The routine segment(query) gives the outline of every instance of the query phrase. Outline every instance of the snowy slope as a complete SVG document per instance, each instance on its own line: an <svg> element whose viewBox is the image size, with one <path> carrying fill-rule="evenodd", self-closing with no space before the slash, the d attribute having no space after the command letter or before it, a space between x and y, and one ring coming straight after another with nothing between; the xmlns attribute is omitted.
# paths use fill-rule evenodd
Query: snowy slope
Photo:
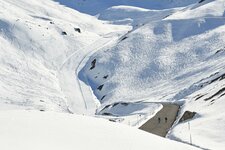
<svg viewBox="0 0 225 150"><path fill-rule="evenodd" d="M149 22L149 21L154 22L152 21L157 21L161 18L162 19L177 11L183 9L181 8L174 8L162 10L155 10L145 9L137 7L126 6L122 5L124 6L114 6L107 9L98 14L98 18L101 20L107 20L112 23L115 24L126 24L131 25L135 28L137 28L142 25Z"/></svg>
<svg viewBox="0 0 225 150"><path fill-rule="evenodd" d="M223 98L224 94L224 76L225 70L224 66L225 56L224 50L225 26L224 14L225 10L225 0L206 0L200 4L193 0L167 0L159 1L147 0L142 2L132 1L91 1L87 0L74 3L79 5L74 6L68 1L61 1L61 4L67 4L81 11L93 14L99 13L98 17L104 21L100 21L95 17L79 13L78 11L65 7L56 2L43 0L38 1L32 0L0 0L0 110L19 109L76 113L100 117L138 127L144 120L148 119L161 109L162 105L153 102L171 102L183 104L179 118L185 110L197 111L197 115L190 123L194 126L192 132L194 145L202 148L221 149L225 146L225 136L220 132L224 130ZM69 117L72 121L65 124L61 120L65 119L68 115L47 114L1 111L1 130L5 133L1 138L5 140L6 147L13 146L9 149L15 149L12 144L7 144L12 140L12 136L24 134L24 139L17 138L23 143L29 138L32 147L36 138L30 139L30 131L26 130L23 125L29 120L29 129L37 128L38 136L41 130L47 131L53 125L37 127L43 118L46 117L43 122L53 119L52 123L56 126L49 136L44 135L46 141L55 137L55 130L68 139L60 145L61 139L45 143L44 147L52 148L53 146L60 149L66 145L71 150L74 145L86 150L84 146L93 146L95 150L101 143L103 149L109 147L115 149L123 147L128 150L131 143L137 142L135 149L143 149L153 144L146 142L150 139L156 143L168 143L165 147L176 146L170 149L186 149L190 147L178 147L175 143L132 129L127 129L123 126L111 133L111 128L118 128L117 124L106 125L102 134L96 133L100 127L93 128L89 126L99 122L94 119L79 117L74 120ZM169 138L189 143L189 137L186 122L182 123L177 122L170 132ZM95 137L92 145L81 145L86 142L79 142L72 146L66 142L73 143L71 139L82 137L82 141L86 141L90 132ZM120 144L112 145L112 138L105 143L105 134L115 136L115 141ZM129 137L121 137L121 130L126 132ZM21 123L15 131L14 124ZM108 124L108 122L100 120L100 124ZM161 144L152 145L164 149ZM76 124L80 130L74 132ZM181 5L183 8L173 8ZM138 136L144 133L146 137ZM138 138L145 140L139 142ZM26 149L21 144L20 148ZM61 128L68 125L68 128ZM135 136L130 136L134 132Z"/></svg>
<svg viewBox="0 0 225 150"><path fill-rule="evenodd" d="M184 85L187 87L211 73L211 70L214 65L222 66L224 57L213 57L217 50L224 47L224 34L225 22L223 17L214 18L178 19L167 19L151 22L126 35L117 45L110 49L107 49L100 51L93 55L89 62L83 70L87 74L91 84L98 98L103 102L110 103L114 101L137 100L154 96L151 101L156 101L166 95L170 95L170 100L174 100L171 96L179 91ZM90 69L91 64L96 58L96 66L94 69ZM218 6L222 5L220 1L215 1ZM191 70L193 72L188 75L184 75ZM196 76L198 73L202 75L194 78L191 76ZM98 87L103 84L101 91ZM169 97L163 98L163 100L169 99ZM189 82L191 78L193 83ZM108 75L106 79L103 77Z"/></svg>
<svg viewBox="0 0 225 150"><path fill-rule="evenodd" d="M75 87L71 87L70 91L67 90L70 85L64 84L67 78L65 77L71 78L75 77L74 72L76 68L64 68L64 72L62 75L59 71L67 58L73 54L81 59L87 53L93 49L86 49L83 48L99 39L104 39L103 36L113 32L127 30L127 27L110 25L98 20L94 17L89 16L57 4L56 2L41 0L42 1L12 0L0 0L0 39L1 43L0 48L0 83L1 81L0 87L1 109L11 108L12 109L37 109L43 111L47 110L68 112L68 106L75 101L77 103L76 107L72 107L72 112L82 113L86 110L83 107L83 100L80 96L76 99L71 99L70 95L80 94L79 88ZM79 61L77 62L73 62L77 65Z"/></svg>
<svg viewBox="0 0 225 150"><path fill-rule="evenodd" d="M222 0L206 0L202 2L195 5L191 5L176 13L169 17L167 18L174 19L181 19L185 18L188 19L195 18L199 18L204 17L202 18L219 17L224 17L224 1Z"/></svg>
<svg viewBox="0 0 225 150"><path fill-rule="evenodd" d="M80 79L82 80L82 74L86 76L95 94L103 106L107 106L119 102L138 102L142 101L155 102L175 102L183 105L180 115L186 110L196 111L198 114L193 122L193 129L191 132L193 135L193 141L194 145L204 148L217 149L224 149L225 136L221 133L225 128L221 126L224 124L223 101L224 89L224 81L210 83L219 76L225 73L224 63L225 59L224 47L225 31L225 22L224 18L225 6L225 0L207 0L203 2L188 6L175 12L164 18L159 15L157 21L157 17L152 21L146 22L134 30L130 32L123 38L114 47L105 49L94 54L80 73ZM169 137L175 139L189 143L189 137L187 123L177 124ZM131 10L137 14L141 14L141 12L148 12L148 10L130 8L126 6L122 8L124 10ZM197 101L192 100L200 94L204 96ZM122 9L119 7L113 7L112 9ZM92 67L95 59L95 68ZM136 20L139 17L135 16ZM159 14L160 10L156 13Z"/></svg>
<svg viewBox="0 0 225 150"><path fill-rule="evenodd" d="M188 143L192 142L195 145L197 145L203 148L213 149L220 150L224 149L225 144L224 142L225 138L224 134L223 134L225 130L224 126L225 120L224 121L225 115L223 110L225 104L224 100L225 90L225 74L224 76L225 71L221 72L217 72L211 75L211 77L207 78L200 82L195 84L196 88L202 86L203 88L193 93L184 99L185 103L180 114L179 119L182 113L187 110L190 111L197 112L197 115L191 120L175 125L173 129L168 136L169 138L174 139ZM190 134L193 140L190 142ZM191 125L189 130L188 123Z"/></svg>
<svg viewBox="0 0 225 150"><path fill-rule="evenodd" d="M78 80L77 74L85 64L84 60L89 58L92 53L100 49L114 44L132 27L126 26L110 25L93 17L86 15L60 5L52 1L40 0L40 1L30 0L1 0L0 3L0 92L0 131L1 149L7 150L50 149L84 149L142 149L156 147L161 150L170 147L177 150L181 147L185 149L196 149L190 146L151 135L133 128L117 124L113 124L105 120L90 118L82 116L63 114L58 114L53 112L89 114L94 115L96 106L93 98L92 92L87 85ZM141 105L135 110L142 113L142 108L145 107L144 114L153 115L156 110L149 110L150 107ZM43 113L23 110L53 111ZM154 105L158 110L161 109L161 105ZM165 143L164 147L160 144ZM18 111L11 111L16 109ZM149 139L152 141L150 144Z"/></svg>
<svg viewBox="0 0 225 150"><path fill-rule="evenodd" d="M106 150L104 149L111 150L119 149L124 150L155 149L164 150L168 149L179 150L177 149L193 150L198 149L188 145L180 143L166 139L153 135L116 123L112 123L106 120L74 115L51 113L43 113L31 111L5 111L0 113L0 131L1 149L8 150L41 150L63 150L61 149L72 150L76 149L83 150Z"/></svg>
<svg viewBox="0 0 225 150"><path fill-rule="evenodd" d="M150 9L163 9L177 7L181 7L186 6L195 2L198 2L198 0L140 0L142 1L136 0L68 0L54 0L61 3L62 4L80 11L88 14L95 15L102 12L103 11L110 7L115 6L122 5L133 6Z"/></svg>

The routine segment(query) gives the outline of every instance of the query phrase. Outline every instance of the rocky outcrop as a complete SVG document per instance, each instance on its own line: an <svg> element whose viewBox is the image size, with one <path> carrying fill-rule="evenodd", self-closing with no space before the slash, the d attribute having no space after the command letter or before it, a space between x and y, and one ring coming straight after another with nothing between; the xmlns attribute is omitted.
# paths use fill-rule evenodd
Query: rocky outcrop
<svg viewBox="0 0 225 150"><path fill-rule="evenodd" d="M62 32L61 34L63 35L67 35L67 32L63 31Z"/></svg>
<svg viewBox="0 0 225 150"><path fill-rule="evenodd" d="M197 113L196 112L186 111L185 111L183 115L179 121L180 122L178 123L183 122L187 120L192 119Z"/></svg>
<svg viewBox="0 0 225 150"><path fill-rule="evenodd" d="M105 84L101 85L97 88L99 91L101 91L104 85Z"/></svg>
<svg viewBox="0 0 225 150"><path fill-rule="evenodd" d="M90 70L94 69L96 65L96 61L98 60L94 59L91 63L91 67Z"/></svg>
<svg viewBox="0 0 225 150"><path fill-rule="evenodd" d="M201 3L205 1L206 0L200 0L199 3Z"/></svg>
<svg viewBox="0 0 225 150"><path fill-rule="evenodd" d="M81 33L81 29L79 28L74 28L74 29L76 32Z"/></svg>

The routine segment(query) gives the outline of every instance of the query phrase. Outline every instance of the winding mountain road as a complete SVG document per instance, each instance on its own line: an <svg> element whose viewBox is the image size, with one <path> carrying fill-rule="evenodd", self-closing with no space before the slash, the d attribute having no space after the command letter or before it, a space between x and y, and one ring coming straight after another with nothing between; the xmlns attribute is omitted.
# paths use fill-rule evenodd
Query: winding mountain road
<svg viewBox="0 0 225 150"><path fill-rule="evenodd" d="M179 110L179 105L166 103L162 103L163 107L154 117L150 119L144 124L138 129L140 129L150 133L155 134L160 136L165 137L169 130L172 126L177 116L177 114Z"/></svg>
<svg viewBox="0 0 225 150"><path fill-rule="evenodd" d="M66 59L64 60L62 64L59 68L58 73L59 80L62 90L64 93L67 100L68 105L68 109L71 113L75 113L89 115L94 115L96 110L97 105L98 105L96 101L94 100L92 90L91 90L89 85L87 85L78 78L78 74L80 70L84 67L89 58L97 51L106 47L114 44L119 41L127 34L127 30L122 30L114 33L109 33L101 37L91 44L84 47L76 51Z"/></svg>

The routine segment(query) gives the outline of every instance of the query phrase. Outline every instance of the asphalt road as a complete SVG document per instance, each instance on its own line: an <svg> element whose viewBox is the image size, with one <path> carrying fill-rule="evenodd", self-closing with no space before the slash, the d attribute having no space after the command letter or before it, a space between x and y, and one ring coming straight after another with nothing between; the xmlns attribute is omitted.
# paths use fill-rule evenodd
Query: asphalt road
<svg viewBox="0 0 225 150"><path fill-rule="evenodd" d="M140 129L145 131L151 133L164 137L165 137L169 130L172 126L177 116L177 114L179 110L179 106L175 104L168 104L162 103L163 107L154 117L149 120L138 129Z"/></svg>

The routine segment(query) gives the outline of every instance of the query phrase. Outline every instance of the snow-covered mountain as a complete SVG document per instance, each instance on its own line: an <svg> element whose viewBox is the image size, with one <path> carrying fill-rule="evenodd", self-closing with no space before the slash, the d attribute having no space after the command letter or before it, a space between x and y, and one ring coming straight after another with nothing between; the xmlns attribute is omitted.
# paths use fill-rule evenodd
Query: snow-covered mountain
<svg viewBox="0 0 225 150"><path fill-rule="evenodd" d="M222 108L225 104L222 100L224 95L224 79L223 75L225 72L224 66L225 56L224 49L225 22L224 14L225 10L225 0L207 0L200 3L193 4L181 9L154 11L154 19L148 19L143 14L151 14L152 10L147 10L124 7L113 7L107 10L115 13L107 15L102 14L103 18L114 18L113 22L126 19L129 14L132 14L128 22L124 21L120 24L129 24L134 25L135 29L122 38L117 44L110 48L107 48L97 52L90 58L86 66L80 74L79 78L91 86L95 94L102 104L102 107L111 105L117 102L135 102L139 101L152 102L172 102L184 104L180 113L180 118L185 110L193 111L197 112L196 118L190 123L192 124L193 144L203 148L216 149L223 149L225 137L220 133L225 129L220 126L225 122ZM187 122L176 125L172 130L170 138L190 143L189 136L188 126ZM93 70L93 61L95 63ZM116 10L119 10L118 15ZM143 22L138 21L143 19Z"/></svg>
<svg viewBox="0 0 225 150"><path fill-rule="evenodd" d="M223 111L225 90L225 70L224 66L225 56L225 0L163 0L159 1L151 0L138 1L134 0L111 1L103 0L79 0L73 1L57 0L57 2L50 0L0 0L0 91L1 131L0 139L5 141L4 149L18 149L17 145L7 146L14 135L18 138L23 133L27 133L20 139L23 144L30 136L30 130L23 129L29 119L28 129L37 129L37 133L41 138L40 131L48 131L56 119L56 125L51 133L61 130L59 134L45 135L45 140L62 135L66 138L61 146L59 138L42 144L57 143L44 148L50 149L54 146L59 149L66 144L70 150L77 144L69 146L67 141L74 139L79 143L78 149L88 149L82 146L87 140L89 130L94 138L92 146L96 147L103 143L102 149L109 146L113 149L123 146L127 149L131 148L129 143L134 143L138 138L143 139L132 149L142 149L154 147L161 149L196 149L186 145L159 138L124 126L98 119L68 114L59 114L55 112L80 114L103 118L137 127L152 117L163 108L161 102L168 103L175 103L182 106L174 125L166 137L186 143L190 143L190 135L192 135L192 144L203 149L222 149L225 145L225 136L223 135L225 119ZM196 112L194 119L179 123L181 117L186 110ZM51 111L51 113L39 113L28 110ZM109 141L101 143L106 135L110 135ZM149 139L157 143L167 143L164 145L148 143ZM37 127L35 122L41 122L48 124ZM120 137L122 129L128 136ZM112 140L120 145L110 145ZM19 123L18 129L13 127L15 123ZM36 138L30 138L31 144ZM127 140L132 140L125 143L119 143ZM82 131L88 128L84 135ZM98 128L104 128L101 133ZM129 139L134 135L136 139ZM88 13L83 14L77 11ZM23 145L19 148L24 149ZM96 16L86 15L91 14Z"/></svg>
<svg viewBox="0 0 225 150"><path fill-rule="evenodd" d="M12 107L16 107L29 109L50 110L54 110L68 112L68 103L73 103L67 100L69 95L65 95L69 85L65 85L66 80L63 76L74 76L74 71L69 73L69 69L62 74L57 73L61 70L65 60L71 55L75 53L80 53L75 56L82 58L84 54L92 50L90 49L85 50L84 47L92 43L96 40L101 38L104 39L103 36L112 32L126 30L127 27L110 25L98 20L94 17L86 15L59 5L57 3L50 1L32 1L22 0L18 1L10 0L5 1L1 0L0 3L1 10L0 17L0 38L1 42L0 61L1 69L0 73L1 91L0 98L1 96L0 107L5 108L5 105ZM76 92L76 88L72 88L72 92L79 96ZM79 105L79 99L76 106L77 109L82 109ZM77 65L79 61L77 57L77 61Z"/></svg>
<svg viewBox="0 0 225 150"><path fill-rule="evenodd" d="M86 66L83 70L87 76L89 82L98 98L99 99L105 96L101 103L109 103L117 101L148 99L153 96L155 97L151 101L157 101L157 99L168 100L180 100L184 94L180 96L176 95L179 91L187 86L188 87L204 78L209 76L215 72L222 72L223 61L224 57L222 51L219 56L216 51L224 49L224 27L225 22L223 14L225 9L224 1L220 0L205 4L191 6L182 11L178 11L165 18L161 19L161 11L158 20L155 19L139 26L138 28L128 33L113 47L99 51L92 56ZM181 19L180 16L191 11L194 12L191 19L189 15ZM214 9L209 12L202 11L201 15L197 9L204 9L201 7L205 7L208 9ZM217 70L213 71L215 64L222 67L217 67L222 70ZM91 68L89 67L93 66L93 61L95 61L95 67ZM96 88L101 85L104 85L101 89ZM181 15L176 19L177 14ZM104 75L108 77L105 80ZM196 18L195 16L195 12L197 12ZM198 72L201 74L197 76Z"/></svg>
<svg viewBox="0 0 225 150"><path fill-rule="evenodd" d="M93 15L99 14L100 13L108 8L114 6L123 5L130 6L134 6L149 9L165 9L177 7L183 7L194 3L200 1L198 0L154 0L140 0L142 1L136 0L54 0L64 5L75 9L76 10Z"/></svg>

